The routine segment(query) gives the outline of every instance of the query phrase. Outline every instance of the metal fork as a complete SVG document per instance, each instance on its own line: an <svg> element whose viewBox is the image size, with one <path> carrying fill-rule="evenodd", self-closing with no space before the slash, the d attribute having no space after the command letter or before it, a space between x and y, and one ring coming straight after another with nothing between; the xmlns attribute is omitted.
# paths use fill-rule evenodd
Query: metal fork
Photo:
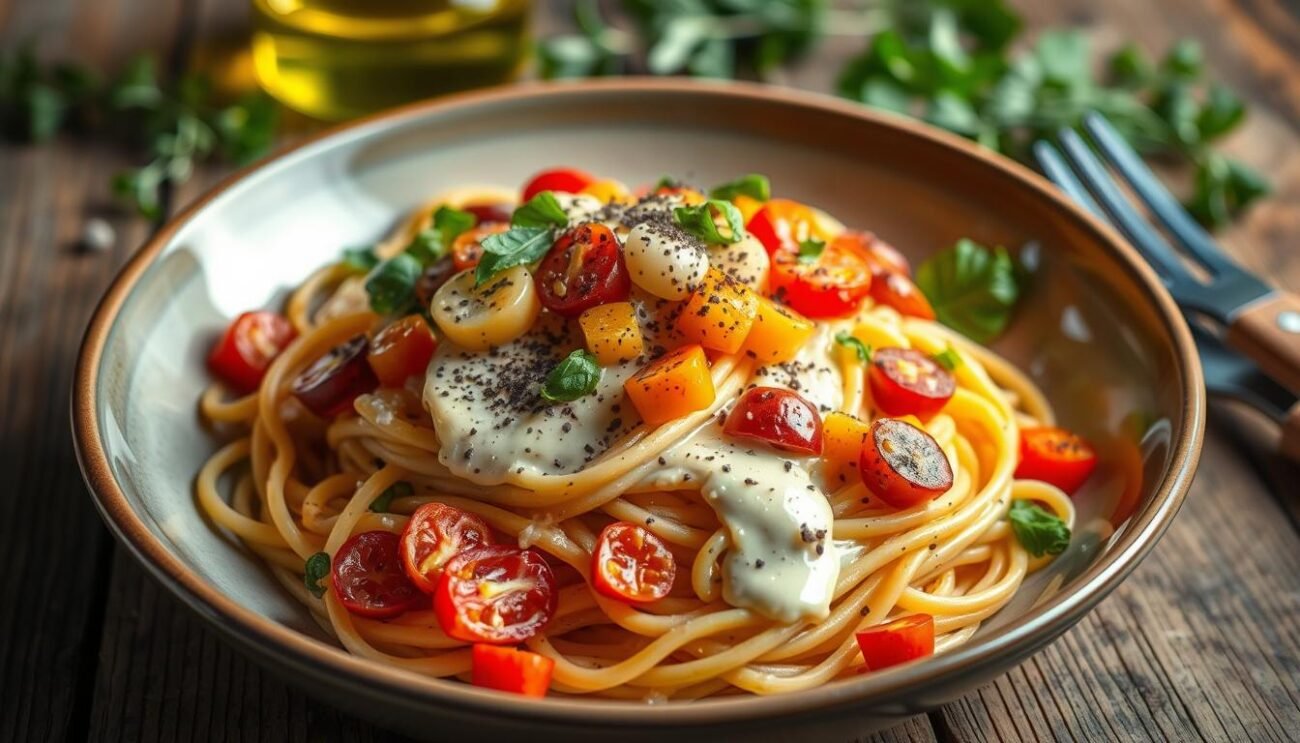
<svg viewBox="0 0 1300 743"><path fill-rule="evenodd" d="M1205 367L1208 391L1248 402L1283 424L1283 451L1300 461L1300 405L1295 404L1295 394L1300 394L1300 297L1272 287L1234 262L1193 219L1102 116L1092 112L1084 118L1084 127L1099 151L1173 238L1181 253L1132 204L1109 173L1108 168L1077 132L1064 128L1059 134L1060 149L1046 140L1035 143L1034 154L1046 174L1075 201L1115 225L1150 263L1188 318ZM1250 359L1242 358L1196 321L1199 316L1215 323L1228 345ZM1203 283L1184 265L1183 256L1196 261L1210 277Z"/></svg>

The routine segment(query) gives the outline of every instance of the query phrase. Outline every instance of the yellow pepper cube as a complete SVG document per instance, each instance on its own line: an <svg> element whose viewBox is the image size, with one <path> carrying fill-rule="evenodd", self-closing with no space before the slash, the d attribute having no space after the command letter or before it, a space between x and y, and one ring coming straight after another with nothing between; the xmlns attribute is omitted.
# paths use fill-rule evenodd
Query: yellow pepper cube
<svg viewBox="0 0 1300 743"><path fill-rule="evenodd" d="M683 305L677 319L676 328L686 340L726 354L733 354L740 350L754 323L758 308L758 296L746 286L716 269L710 269L701 284Z"/></svg>
<svg viewBox="0 0 1300 743"><path fill-rule="evenodd" d="M741 350L746 354L764 364L782 363L795 357L811 338L815 331L814 323L791 309L777 304L767 297L758 297L756 318Z"/></svg>
<svg viewBox="0 0 1300 743"><path fill-rule="evenodd" d="M862 448L866 443L870 429L869 424L851 415L839 412L833 412L823 416L823 443L824 477L829 488L834 490L853 482L860 477L857 473Z"/></svg>
<svg viewBox="0 0 1300 743"><path fill-rule="evenodd" d="M579 323L585 338L587 349L596 356L601 365L608 366L640 357L644 353L643 341L634 306L629 302L616 302L589 308L579 318Z"/></svg>
<svg viewBox="0 0 1300 743"><path fill-rule="evenodd" d="M647 425L656 426L708 407L714 402L716 393L706 355L700 346L692 344L675 350L653 361L628 379L624 385L626 395Z"/></svg>

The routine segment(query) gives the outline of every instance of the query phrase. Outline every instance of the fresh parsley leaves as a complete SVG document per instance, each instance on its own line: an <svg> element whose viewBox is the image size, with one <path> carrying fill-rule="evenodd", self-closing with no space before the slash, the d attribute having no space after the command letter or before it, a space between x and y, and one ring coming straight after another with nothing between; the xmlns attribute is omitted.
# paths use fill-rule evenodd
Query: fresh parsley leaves
<svg viewBox="0 0 1300 743"><path fill-rule="evenodd" d="M916 283L932 305L939 321L978 342L985 343L999 335L1009 323L1020 292L1015 263L1003 247L988 249L968 239L961 239L953 246L929 258L916 269Z"/></svg>
<svg viewBox="0 0 1300 743"><path fill-rule="evenodd" d="M483 253L475 270L476 285L482 285L499 273L519 265L526 265L541 260L553 245L554 229L542 227L513 227L505 232L491 235L482 241Z"/></svg>
<svg viewBox="0 0 1300 743"><path fill-rule="evenodd" d="M834 338L837 344L853 351L860 363L865 364L870 363L871 353L871 347L846 331L840 331Z"/></svg>
<svg viewBox="0 0 1300 743"><path fill-rule="evenodd" d="M711 190L709 194L710 198L730 201L742 195L761 201L766 201L770 199L771 193L770 181L767 177L759 174L748 174L737 179L717 186Z"/></svg>
<svg viewBox="0 0 1300 743"><path fill-rule="evenodd" d="M802 264L814 264L818 262L826 247L826 243L820 239L810 238L799 243L797 261Z"/></svg>
<svg viewBox="0 0 1300 743"><path fill-rule="evenodd" d="M1035 557L1060 554L1068 547L1071 536L1070 530L1063 520L1035 503L1027 500L1013 500L1008 516L1012 530L1021 544Z"/></svg>
<svg viewBox="0 0 1300 743"><path fill-rule="evenodd" d="M710 244L730 244L739 241L744 226L743 214L729 201L718 199L710 199L698 205L678 207L674 209L674 217L677 224L685 231ZM721 216L727 225L727 234L723 234L716 223L715 214Z"/></svg>
<svg viewBox="0 0 1300 743"><path fill-rule="evenodd" d="M391 504L394 499L408 497L414 493L414 488L409 482L403 481L398 481L382 492L370 505L369 510L376 513L386 513L390 511Z"/></svg>
<svg viewBox="0 0 1300 743"><path fill-rule="evenodd" d="M307 558L305 562L304 583L307 589L317 598L322 597L326 589L320 582L328 577L331 566L330 556L324 552L318 552Z"/></svg>
<svg viewBox="0 0 1300 743"><path fill-rule="evenodd" d="M583 349L577 349L572 352L549 373L542 386L540 393L542 398L550 402L568 402L576 400L593 392L600 380L602 371L594 355Z"/></svg>

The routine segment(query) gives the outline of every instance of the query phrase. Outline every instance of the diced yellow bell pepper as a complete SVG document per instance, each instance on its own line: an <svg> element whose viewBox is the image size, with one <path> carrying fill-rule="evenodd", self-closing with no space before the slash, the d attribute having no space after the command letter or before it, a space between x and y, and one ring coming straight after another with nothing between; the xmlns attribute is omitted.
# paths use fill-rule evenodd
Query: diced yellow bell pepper
<svg viewBox="0 0 1300 743"><path fill-rule="evenodd" d="M585 338L587 349L596 356L601 364L607 366L637 358L644 353L643 342L634 306L628 302L616 302L589 308L579 318L579 323Z"/></svg>
<svg viewBox="0 0 1300 743"><path fill-rule="evenodd" d="M762 207L764 203L754 198L744 194L738 194L732 199L732 203L736 206L741 213L745 224L748 224L750 220Z"/></svg>
<svg viewBox="0 0 1300 743"><path fill-rule="evenodd" d="M593 196L604 203L632 203L633 199L627 187L622 183L616 180L608 179L593 182L582 189L581 194Z"/></svg>
<svg viewBox="0 0 1300 743"><path fill-rule="evenodd" d="M759 296L758 300L756 318L742 348L745 354L765 364L781 363L794 358L810 339L815 331L814 323L791 309L777 304L768 298Z"/></svg>
<svg viewBox="0 0 1300 743"><path fill-rule="evenodd" d="M861 451L867 440L870 428L869 424L851 415L839 412L833 412L823 416L823 446L822 457L825 463L824 472L828 487L833 490L851 483L859 477L858 470Z"/></svg>
<svg viewBox="0 0 1300 743"><path fill-rule="evenodd" d="M710 269L698 288L685 302L677 319L676 328L686 340L723 353L733 354L740 350L754 323L758 307L758 296L745 285L716 269Z"/></svg>
<svg viewBox="0 0 1300 743"><path fill-rule="evenodd" d="M705 409L714 402L716 394L706 355L700 346L692 344L677 349L655 360L628 379L624 385L626 395L648 425L655 426L684 416L692 412Z"/></svg>

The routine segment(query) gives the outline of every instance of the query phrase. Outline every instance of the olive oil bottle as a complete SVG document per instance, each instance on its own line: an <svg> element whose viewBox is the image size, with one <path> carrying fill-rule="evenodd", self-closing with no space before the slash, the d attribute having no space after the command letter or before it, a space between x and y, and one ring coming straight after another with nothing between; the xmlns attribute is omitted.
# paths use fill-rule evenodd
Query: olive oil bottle
<svg viewBox="0 0 1300 743"><path fill-rule="evenodd" d="M252 54L258 80L266 91L291 108L317 118L339 120L438 94L506 82L517 74L527 54L529 0L252 0L254 23Z"/></svg>

